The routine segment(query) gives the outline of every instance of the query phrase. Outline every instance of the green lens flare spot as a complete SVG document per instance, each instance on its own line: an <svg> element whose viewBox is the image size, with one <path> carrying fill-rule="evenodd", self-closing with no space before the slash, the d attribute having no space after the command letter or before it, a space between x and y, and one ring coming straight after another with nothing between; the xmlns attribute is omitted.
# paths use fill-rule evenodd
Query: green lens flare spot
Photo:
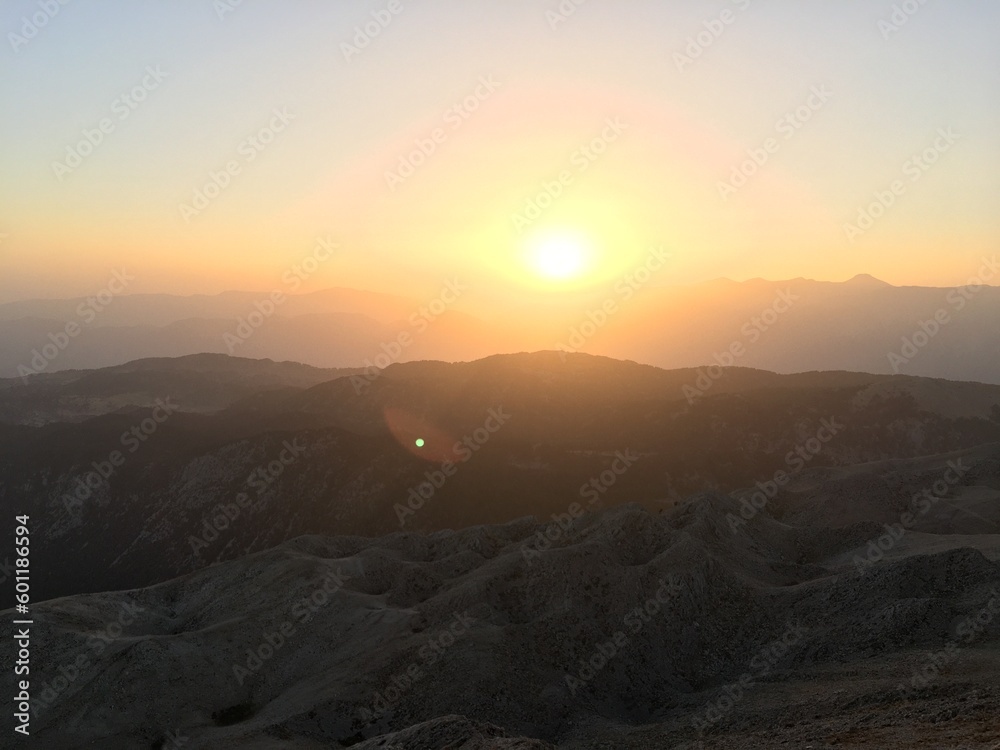
<svg viewBox="0 0 1000 750"><path fill-rule="evenodd" d="M419 448L424 447L425 443L424 439L420 438L419 438L415 440L415 445Z"/></svg>

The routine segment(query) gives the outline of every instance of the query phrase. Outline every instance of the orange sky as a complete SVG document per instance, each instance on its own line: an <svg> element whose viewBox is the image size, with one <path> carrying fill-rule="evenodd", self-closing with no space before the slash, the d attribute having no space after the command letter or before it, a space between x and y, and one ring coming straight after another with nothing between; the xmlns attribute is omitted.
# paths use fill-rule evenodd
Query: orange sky
<svg viewBox="0 0 1000 750"><path fill-rule="evenodd" d="M559 4L483 2L477 10L444 1L403 8L356 54L343 48L385 3L326 9L312 4L239 8L231 14L142 3L112 14L107 5L69 6L28 43L8 52L13 73L0 92L20 115L0 123L0 136L9 144L0 183L1 301L30 297L81 296L101 287L112 269L126 267L136 278L128 292L214 293L232 288L271 290L327 236L338 251L301 281L301 291L341 285L426 298L447 278L462 277L476 290L461 305L486 311L517 295L549 295L607 285L642 264L654 246L670 252L671 266L654 284L687 284L718 277L845 279L863 271L897 284L962 284L983 255L995 251L1000 223L994 204L1000 164L996 7L926 6L896 33L879 24L892 10L860 2L830 3L795 12L740 2L677 10L653 2L587 3L556 24L546 13ZM4 27L17 30L31 3L10 3L0 15ZM573 272L552 272L552 257L560 255ZM701 52L680 70L675 52ZM878 216L861 233L861 211Z"/></svg>

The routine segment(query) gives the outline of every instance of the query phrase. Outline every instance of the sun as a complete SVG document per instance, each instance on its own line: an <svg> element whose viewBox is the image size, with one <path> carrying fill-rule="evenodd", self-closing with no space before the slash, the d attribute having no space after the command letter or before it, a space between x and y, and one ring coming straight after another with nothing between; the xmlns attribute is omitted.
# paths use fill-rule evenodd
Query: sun
<svg viewBox="0 0 1000 750"><path fill-rule="evenodd" d="M592 252L589 244L585 238L568 233L559 233L536 237L528 246L528 261L537 274L548 280L557 281L566 281L578 278L587 271L592 259Z"/></svg>

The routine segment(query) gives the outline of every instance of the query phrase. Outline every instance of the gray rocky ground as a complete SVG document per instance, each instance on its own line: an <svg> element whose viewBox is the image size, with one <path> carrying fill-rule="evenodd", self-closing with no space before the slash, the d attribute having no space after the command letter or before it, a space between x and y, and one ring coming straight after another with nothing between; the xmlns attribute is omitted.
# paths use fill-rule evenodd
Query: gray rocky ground
<svg viewBox="0 0 1000 750"><path fill-rule="evenodd" d="M1000 542L994 457L979 454L965 480L898 537L887 526L907 493L878 491L878 480L916 486L947 466L948 457L807 473L743 524L740 499L706 492L659 514L630 505L542 525L530 519L432 534L400 533L377 538L308 536L144 589L67 597L35 605L33 741L44 748L382 748L386 750L596 748L994 748L1000 744ZM0 670L11 674L11 652L2 652Z"/></svg>

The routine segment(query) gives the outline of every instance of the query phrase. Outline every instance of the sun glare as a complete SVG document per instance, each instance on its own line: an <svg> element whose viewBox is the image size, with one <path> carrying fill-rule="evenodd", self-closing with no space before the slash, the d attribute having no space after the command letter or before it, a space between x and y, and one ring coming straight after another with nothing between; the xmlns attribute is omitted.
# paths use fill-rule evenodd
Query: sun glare
<svg viewBox="0 0 1000 750"><path fill-rule="evenodd" d="M557 234L538 238L529 245L529 262L537 274L548 280L559 281L566 281L575 279L587 272L592 260L590 247L585 239L569 234Z"/></svg>

